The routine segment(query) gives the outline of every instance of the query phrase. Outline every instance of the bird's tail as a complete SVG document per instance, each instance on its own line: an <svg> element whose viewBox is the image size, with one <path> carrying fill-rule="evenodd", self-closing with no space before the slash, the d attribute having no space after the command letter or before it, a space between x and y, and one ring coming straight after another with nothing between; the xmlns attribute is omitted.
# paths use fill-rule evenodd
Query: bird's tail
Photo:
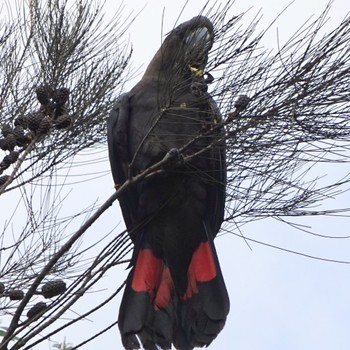
<svg viewBox="0 0 350 350"><path fill-rule="evenodd" d="M172 273L176 267L167 265L162 259L157 257L150 248L139 249L135 263L128 277L127 282L120 309L118 322L123 344L126 350L140 349L140 343L145 350L171 349L171 343L178 349L187 350L208 345L216 337L223 327L229 310L229 301L213 243L207 241L200 244L194 252L187 273L187 289L183 292L179 292Z"/></svg>
<svg viewBox="0 0 350 350"><path fill-rule="evenodd" d="M208 345L212 342L223 328L229 311L229 299L221 271L213 242L206 241L200 244L193 254L187 275L188 279L188 284L187 289L184 295L180 296L177 312L179 318L176 325L176 330L174 334L174 344L177 349L185 350Z"/></svg>

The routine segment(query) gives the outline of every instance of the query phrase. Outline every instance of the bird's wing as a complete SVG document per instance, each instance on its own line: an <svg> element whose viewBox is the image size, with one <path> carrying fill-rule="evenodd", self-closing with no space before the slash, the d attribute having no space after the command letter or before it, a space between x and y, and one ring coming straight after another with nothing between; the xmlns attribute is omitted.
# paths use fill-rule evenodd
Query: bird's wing
<svg viewBox="0 0 350 350"><path fill-rule="evenodd" d="M129 164L130 160L129 149L129 116L130 112L129 95L128 93L123 93L118 99L111 111L107 123L107 134L109 155L113 178L116 188L123 184L129 177ZM120 196L119 201L126 226L130 232L137 209L137 197L134 189L129 189L127 199L125 194Z"/></svg>
<svg viewBox="0 0 350 350"><path fill-rule="evenodd" d="M208 211L206 216L209 220L210 232L215 236L219 231L224 218L224 214L226 194L227 171L226 162L225 130L222 126L213 136L216 142L221 139L221 141L210 149L210 155L211 163L210 165L212 177L215 182L214 186L211 186L208 198ZM217 123L222 123L222 119L221 114L214 99L208 94L207 100L213 115L215 116Z"/></svg>

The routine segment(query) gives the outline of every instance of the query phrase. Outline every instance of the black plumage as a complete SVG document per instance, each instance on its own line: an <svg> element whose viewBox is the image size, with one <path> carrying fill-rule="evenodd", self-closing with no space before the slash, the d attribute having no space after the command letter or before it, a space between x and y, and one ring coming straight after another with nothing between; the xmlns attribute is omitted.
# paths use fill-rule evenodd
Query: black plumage
<svg viewBox="0 0 350 350"><path fill-rule="evenodd" d="M215 102L207 91L207 81L203 74L214 39L213 24L205 17L199 16L178 26L168 34L161 47L153 58L140 82L129 92L121 96L111 112L108 122L108 140L110 160L115 185L121 184L164 158L171 149L180 150L193 139L198 139L182 152L183 160L169 165L158 175L151 177L132 187L122 194L119 200L125 222L134 246L130 272L119 312L119 327L125 349L140 349L139 340L145 349L170 349L172 343L178 349L186 350L210 344L224 326L229 309L229 300L218 261L213 241L221 226L224 216L226 173L224 141L215 141L223 138L224 129L216 127L222 119ZM201 152L187 162L185 157Z"/></svg>

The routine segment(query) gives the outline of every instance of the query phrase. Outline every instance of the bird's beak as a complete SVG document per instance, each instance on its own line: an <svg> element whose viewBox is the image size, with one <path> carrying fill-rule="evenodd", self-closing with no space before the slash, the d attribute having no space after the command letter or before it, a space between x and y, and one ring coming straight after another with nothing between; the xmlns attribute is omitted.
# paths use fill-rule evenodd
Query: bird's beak
<svg viewBox="0 0 350 350"><path fill-rule="evenodd" d="M198 77L202 77L203 75L207 59L208 52L211 48L213 39L207 27L201 27L196 29L191 30L187 35L185 41L188 48L187 49L188 60L189 66L192 76Z"/></svg>
<svg viewBox="0 0 350 350"><path fill-rule="evenodd" d="M206 27L203 27L193 30L187 35L186 40L186 44L193 48L203 47L203 51L206 51L210 50L212 43L211 37L209 31Z"/></svg>

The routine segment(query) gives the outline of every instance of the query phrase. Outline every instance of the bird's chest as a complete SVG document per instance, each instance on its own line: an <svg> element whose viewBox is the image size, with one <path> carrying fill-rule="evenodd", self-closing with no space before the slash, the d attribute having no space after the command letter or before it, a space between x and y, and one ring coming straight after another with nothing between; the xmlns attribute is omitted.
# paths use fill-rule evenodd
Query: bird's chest
<svg viewBox="0 0 350 350"><path fill-rule="evenodd" d="M192 91L190 88L179 93L167 94L164 92L144 89L142 94L134 95L133 99L131 115L131 120L129 133L133 141L130 148L135 159L135 165L140 169L144 168L161 160L170 149L174 148L181 149L195 138L199 138L195 145L191 147L191 152L194 152L201 148L205 147L208 139L200 136L206 133L216 122L217 117L213 110L210 95L205 92ZM140 163L136 164L139 158Z"/></svg>

